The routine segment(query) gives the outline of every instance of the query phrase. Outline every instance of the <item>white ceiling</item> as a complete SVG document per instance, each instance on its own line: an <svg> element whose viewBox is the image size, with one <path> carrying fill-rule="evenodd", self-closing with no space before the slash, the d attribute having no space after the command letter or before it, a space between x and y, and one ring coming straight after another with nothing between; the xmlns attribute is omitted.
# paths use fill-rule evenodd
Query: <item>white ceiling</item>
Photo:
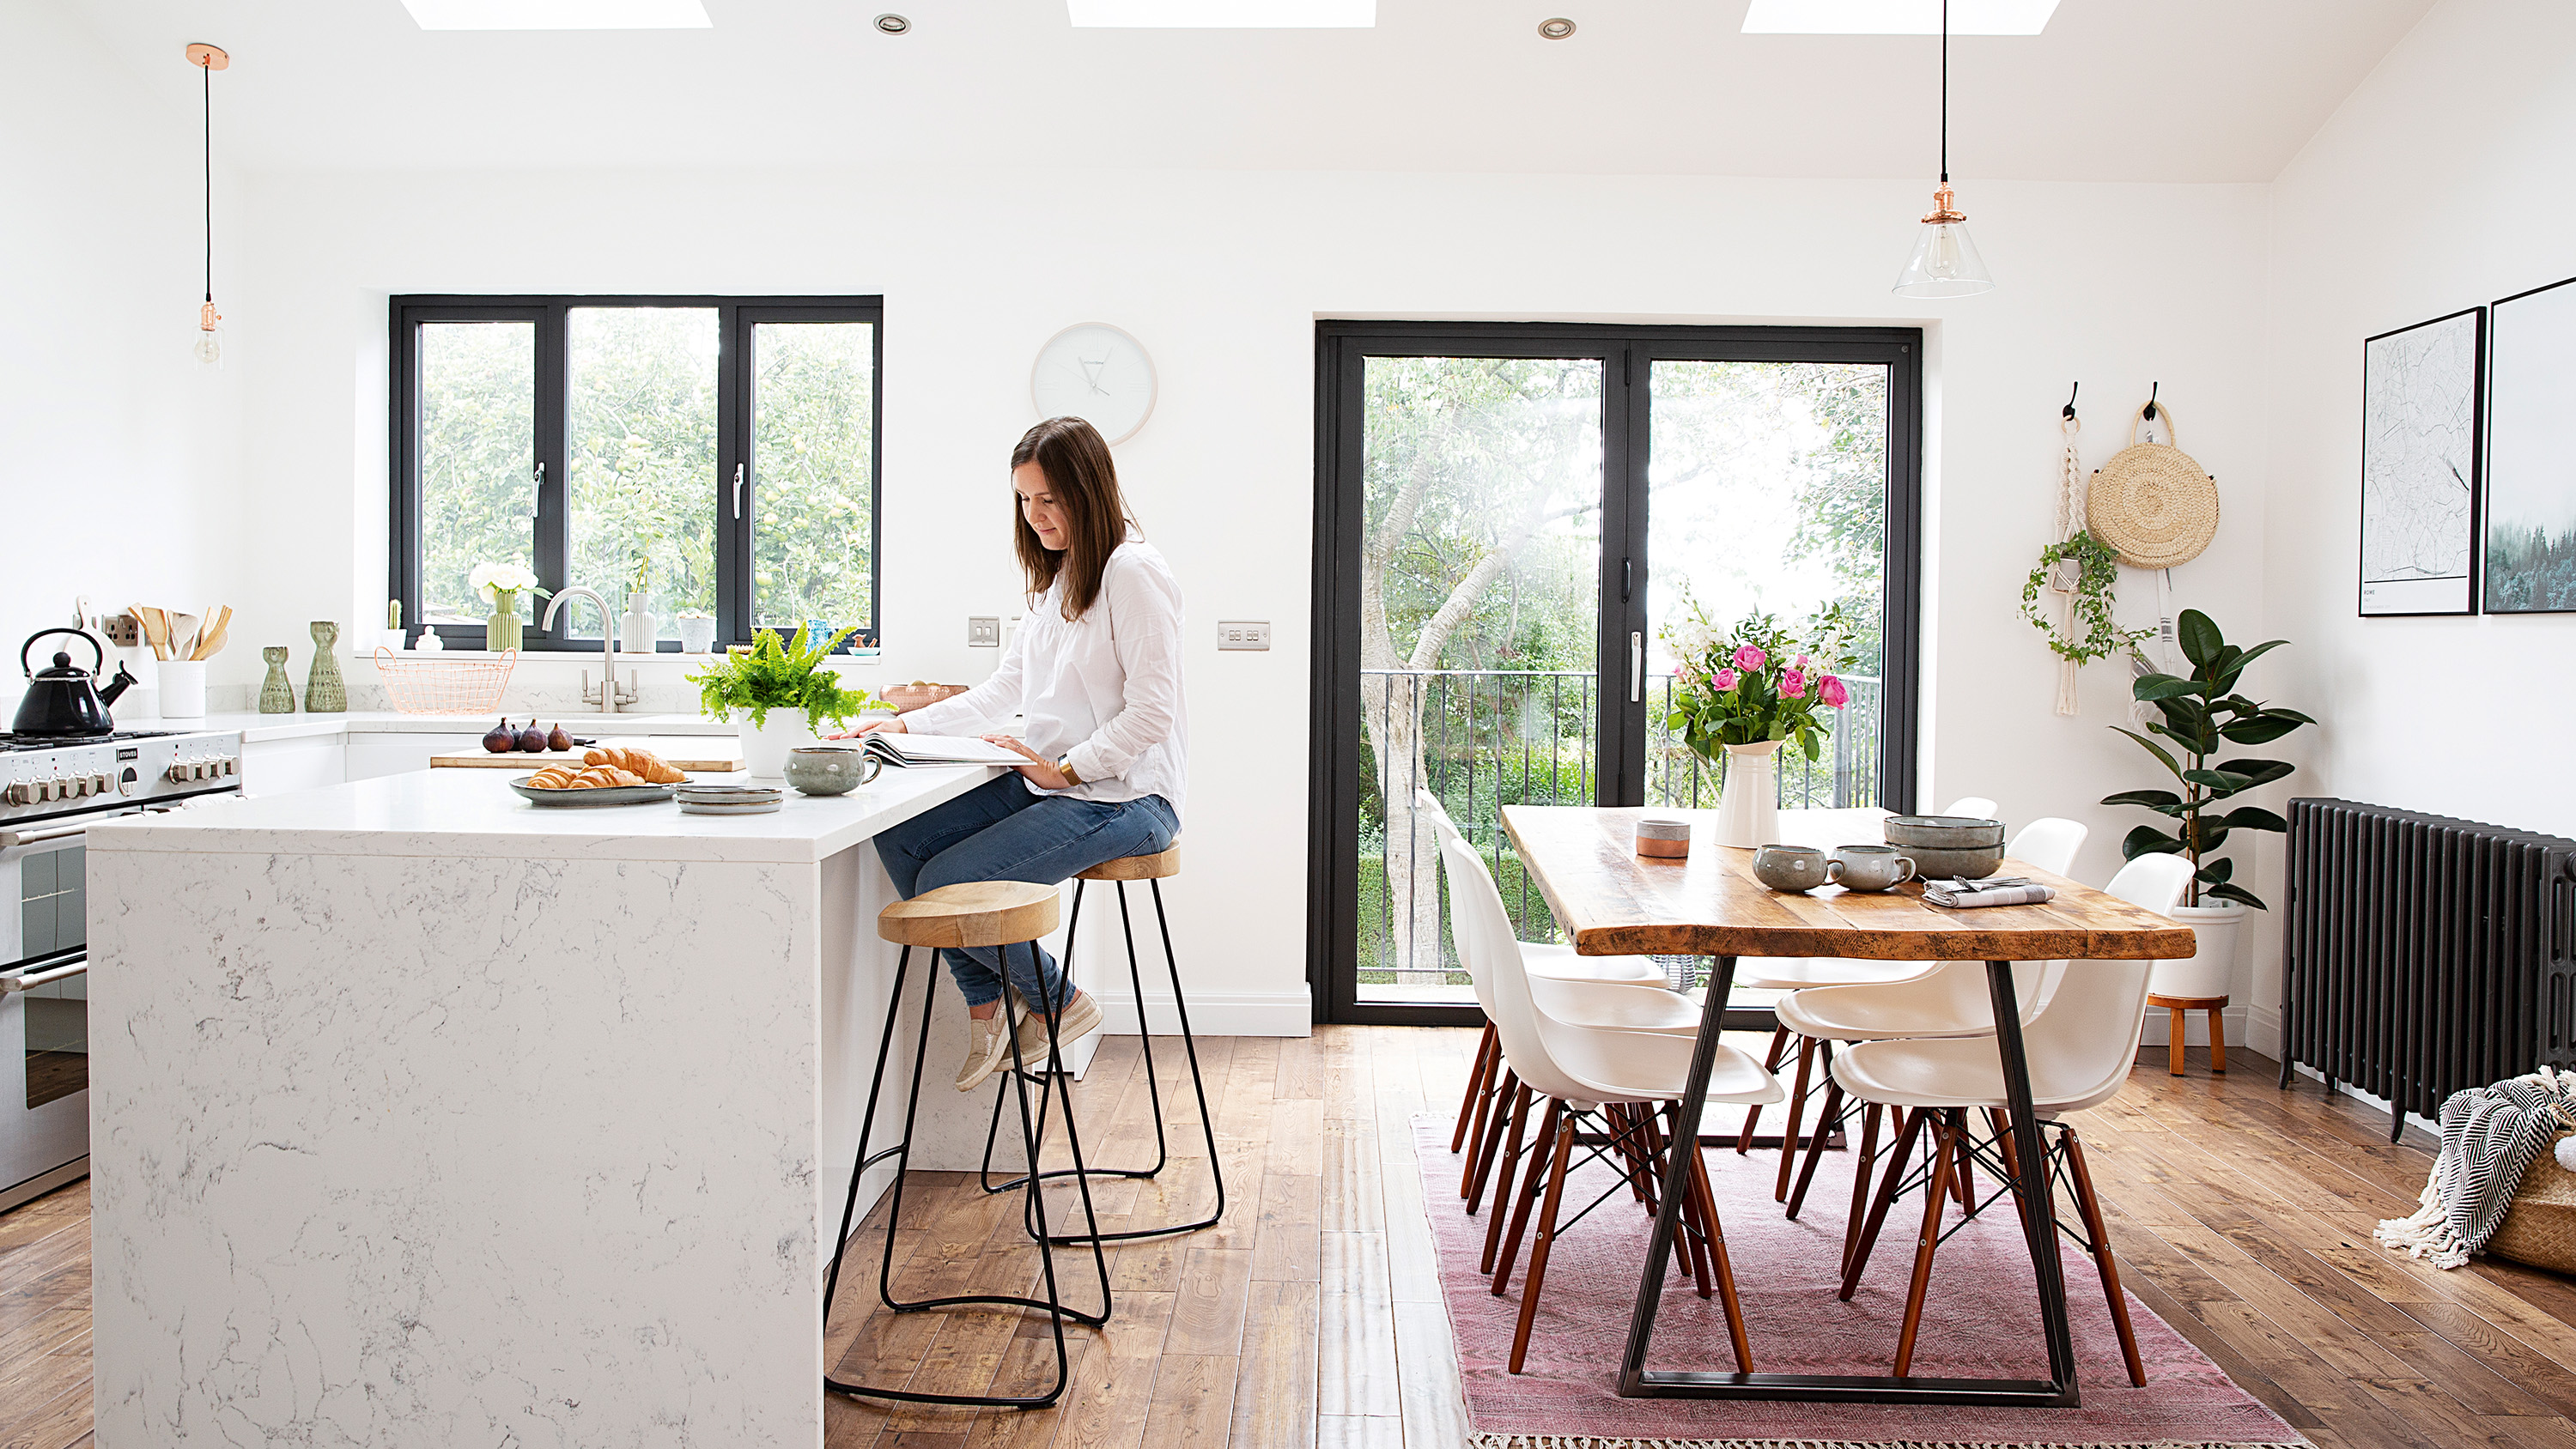
<svg viewBox="0 0 2576 1449"><path fill-rule="evenodd" d="M234 65L214 79L220 159L246 169L595 166L1067 166L1670 173L1791 177L1927 177L1934 167L1936 41L1926 38L1739 34L1748 0L1381 0L1374 30L1277 31L1073 30L1061 0L706 0L713 29L640 32L422 32L396 0L74 0L73 10L135 80L135 102L193 120L198 78L180 54L191 39L226 46ZM1952 168L1963 184L1982 179L2259 181L2271 179L2433 0L2063 0L2043 36L1953 38ZM910 15L912 34L884 37L870 23L880 8ZM1562 13L1580 24L1572 40L1542 40L1536 22Z"/></svg>

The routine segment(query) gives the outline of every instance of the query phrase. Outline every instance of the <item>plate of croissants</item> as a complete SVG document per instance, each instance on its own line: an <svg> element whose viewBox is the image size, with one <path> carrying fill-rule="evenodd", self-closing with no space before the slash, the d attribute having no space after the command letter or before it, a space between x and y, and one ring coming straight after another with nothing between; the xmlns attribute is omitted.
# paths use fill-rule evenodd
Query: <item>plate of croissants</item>
<svg viewBox="0 0 2576 1449"><path fill-rule="evenodd" d="M510 781L512 789L539 806L609 806L653 803L672 799L678 786L689 777L648 750L627 746L588 749L578 766L568 762L551 765L533 774Z"/></svg>

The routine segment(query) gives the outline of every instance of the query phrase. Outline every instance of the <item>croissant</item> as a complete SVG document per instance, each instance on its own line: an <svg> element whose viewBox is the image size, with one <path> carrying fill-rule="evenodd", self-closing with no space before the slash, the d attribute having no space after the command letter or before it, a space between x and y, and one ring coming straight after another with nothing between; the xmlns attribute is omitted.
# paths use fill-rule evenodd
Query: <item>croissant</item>
<svg viewBox="0 0 2576 1449"><path fill-rule="evenodd" d="M634 783L673 784L684 782L688 778L685 773L671 766L651 751L637 747L593 748L584 755L584 764L595 767L604 766L625 771L639 777Z"/></svg>

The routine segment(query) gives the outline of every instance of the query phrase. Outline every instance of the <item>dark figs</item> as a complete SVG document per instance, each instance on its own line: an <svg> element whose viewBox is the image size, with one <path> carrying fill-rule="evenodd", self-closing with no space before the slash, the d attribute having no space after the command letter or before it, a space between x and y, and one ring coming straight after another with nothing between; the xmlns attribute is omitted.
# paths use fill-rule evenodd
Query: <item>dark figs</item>
<svg viewBox="0 0 2576 1449"><path fill-rule="evenodd" d="M487 751L493 753L508 753L515 749L517 741L516 734L509 728L506 717L484 736L482 742Z"/></svg>
<svg viewBox="0 0 2576 1449"><path fill-rule="evenodd" d="M573 748L573 741L568 732L558 723L548 737L548 745L551 751L568 752Z"/></svg>
<svg viewBox="0 0 2576 1449"><path fill-rule="evenodd" d="M546 735L536 728L535 722L532 718L529 726L517 736L517 747L521 752L540 753L546 749Z"/></svg>

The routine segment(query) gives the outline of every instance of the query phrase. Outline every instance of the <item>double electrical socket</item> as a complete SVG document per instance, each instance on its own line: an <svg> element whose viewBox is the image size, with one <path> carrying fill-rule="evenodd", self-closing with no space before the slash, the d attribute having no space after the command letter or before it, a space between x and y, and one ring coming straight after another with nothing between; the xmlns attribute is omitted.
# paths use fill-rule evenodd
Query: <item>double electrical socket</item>
<svg viewBox="0 0 2576 1449"><path fill-rule="evenodd" d="M1247 650L1252 651L1267 651L1270 647L1270 621L1219 621L1219 651Z"/></svg>
<svg viewBox="0 0 2576 1449"><path fill-rule="evenodd" d="M969 647L998 647L1001 641L1001 619L997 616L969 616Z"/></svg>

